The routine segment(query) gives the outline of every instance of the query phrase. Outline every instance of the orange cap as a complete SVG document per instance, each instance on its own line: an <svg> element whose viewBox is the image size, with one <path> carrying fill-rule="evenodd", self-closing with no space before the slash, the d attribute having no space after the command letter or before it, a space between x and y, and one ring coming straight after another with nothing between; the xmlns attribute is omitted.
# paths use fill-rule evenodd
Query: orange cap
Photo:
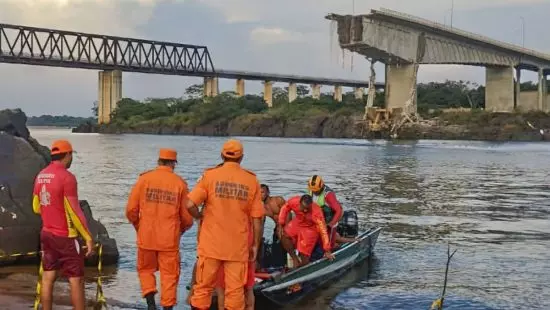
<svg viewBox="0 0 550 310"><path fill-rule="evenodd" d="M74 152L72 146L69 141L65 140L57 140L52 143L51 150L51 155Z"/></svg>
<svg viewBox="0 0 550 310"><path fill-rule="evenodd" d="M177 161L177 151L173 149L166 148L162 148L159 152L159 159L168 160Z"/></svg>
<svg viewBox="0 0 550 310"><path fill-rule="evenodd" d="M224 144L222 150L222 155L228 158L235 159L239 158L243 156L243 147L242 143L238 140L234 139L228 139Z"/></svg>

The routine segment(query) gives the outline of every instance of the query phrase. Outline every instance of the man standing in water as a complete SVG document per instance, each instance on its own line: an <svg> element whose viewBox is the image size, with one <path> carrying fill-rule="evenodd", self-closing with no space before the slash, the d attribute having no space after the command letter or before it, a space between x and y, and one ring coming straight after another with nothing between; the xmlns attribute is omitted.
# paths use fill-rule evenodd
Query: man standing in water
<svg viewBox="0 0 550 310"><path fill-rule="evenodd" d="M156 309L154 296L157 292L155 272L160 269L161 291L161 304L165 310L173 309L177 302L177 289L180 273L180 258L179 245L182 234L192 226L193 220L187 209L187 199L188 189L186 181L175 173L174 169L177 162L177 152L172 149L161 149L159 153L158 165L156 169L141 174L130 195L126 210L126 216L136 230L138 251L137 268L141 285L142 295L147 301L148 309Z"/></svg>
<svg viewBox="0 0 550 310"><path fill-rule="evenodd" d="M240 141L231 139L224 143L221 153L223 163L213 168L205 170L193 190L189 195L188 209L194 218L201 219L201 225L197 251L198 255L195 279L190 300L193 309L210 309L213 291L215 287L219 269L223 266L225 291L224 293L225 305L226 310L241 310L245 308L245 300L244 287L250 261L255 261L261 236L261 225L264 212L261 200L260 185L254 173L244 169L240 165L243 158L243 147ZM253 247L249 246L249 239L250 221L252 221L253 237ZM198 207L202 203L206 204L200 213Z"/></svg>
<svg viewBox="0 0 550 310"><path fill-rule="evenodd" d="M93 249L93 242L91 234L88 228L86 219L79 204L77 189L77 181L74 175L67 170L71 167L73 156L73 147L67 140L59 140L54 142L51 148L51 163L38 174L35 180L33 195L33 211L42 216L42 228L40 236L43 270L42 280L41 301L44 310L52 310L53 288L58 269L67 278L70 284L71 300L75 310L85 310L84 273L84 258L81 252L81 247L77 239L78 234L86 241L86 256L91 256Z"/></svg>

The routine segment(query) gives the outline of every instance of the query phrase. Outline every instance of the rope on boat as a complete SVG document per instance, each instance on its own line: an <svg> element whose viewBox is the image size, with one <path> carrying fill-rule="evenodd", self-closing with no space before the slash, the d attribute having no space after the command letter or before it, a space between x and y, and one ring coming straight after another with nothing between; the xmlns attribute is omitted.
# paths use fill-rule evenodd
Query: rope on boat
<svg viewBox="0 0 550 310"><path fill-rule="evenodd" d="M443 310L443 306L445 297L446 290L448 277L448 274L450 262L457 250L455 249L451 254L450 249L450 244L448 244L447 259L445 274L443 289L440 298L436 299L432 304L430 308L430 310Z"/></svg>
<svg viewBox="0 0 550 310"><path fill-rule="evenodd" d="M102 262L103 248L102 244L98 243L94 247L98 248L98 267L97 265L98 273L97 283L96 300L96 309L102 309L103 307L107 308L106 299L103 293L102 284ZM43 263L41 258L40 263L36 288L36 295L34 305L34 310L38 310L39 308L41 297L41 286L43 271ZM0 258L9 257L28 256L32 256L43 252L41 251L34 252L22 253L17 253L8 255L4 255L0 256ZM82 249L86 249L87 247L83 245Z"/></svg>

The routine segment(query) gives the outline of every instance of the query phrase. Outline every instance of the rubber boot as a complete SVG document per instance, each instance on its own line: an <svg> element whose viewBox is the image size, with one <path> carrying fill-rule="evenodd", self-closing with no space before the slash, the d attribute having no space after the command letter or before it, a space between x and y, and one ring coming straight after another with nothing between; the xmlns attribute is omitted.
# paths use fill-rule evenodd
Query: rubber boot
<svg viewBox="0 0 550 310"><path fill-rule="evenodd" d="M151 310L157 310L157 309L154 297L155 293L150 293L145 296L145 297L147 304L148 308L146 309Z"/></svg>

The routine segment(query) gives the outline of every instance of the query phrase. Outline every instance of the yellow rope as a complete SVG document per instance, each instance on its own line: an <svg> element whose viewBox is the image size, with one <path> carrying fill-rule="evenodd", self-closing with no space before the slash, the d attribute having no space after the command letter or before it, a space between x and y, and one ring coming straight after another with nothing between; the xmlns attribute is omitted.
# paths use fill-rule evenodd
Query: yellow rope
<svg viewBox="0 0 550 310"><path fill-rule="evenodd" d="M41 283L43 271L43 267L42 260L41 260L39 269L38 278L36 289L36 296L34 304L34 310L38 310L39 304L40 306L41 288Z"/></svg>
<svg viewBox="0 0 550 310"><path fill-rule="evenodd" d="M102 279L101 281L102 275L102 250L103 248L101 244L99 245L98 260L98 270L97 287L96 298L96 302L101 305L106 306L106 300L103 293L102 286Z"/></svg>

